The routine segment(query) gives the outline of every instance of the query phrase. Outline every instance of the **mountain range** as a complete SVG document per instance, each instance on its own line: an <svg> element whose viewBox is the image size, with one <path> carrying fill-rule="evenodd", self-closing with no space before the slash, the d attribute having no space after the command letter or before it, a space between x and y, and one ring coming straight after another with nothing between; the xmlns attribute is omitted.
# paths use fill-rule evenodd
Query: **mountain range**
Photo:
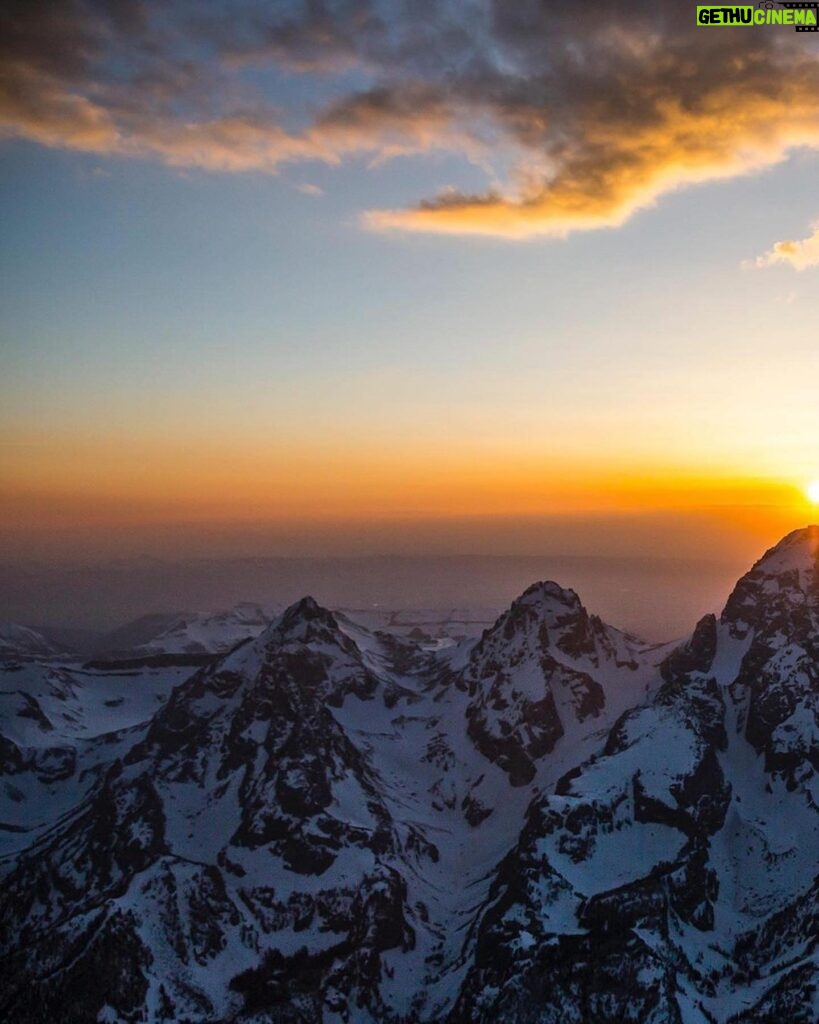
<svg viewBox="0 0 819 1024"><path fill-rule="evenodd" d="M106 663L70 662L44 637L7 626L0 640L0 1017L13 1022L321 1022L325 1024L730 1024L816 1024L819 1002L819 527L788 535L739 580L720 616L708 615L679 643L649 644L606 624L584 607L576 593L551 582L535 583L478 636L428 635L325 609L307 596L276 615L253 608L213 621L164 620L130 634ZM208 655L198 666L173 655Z"/></svg>

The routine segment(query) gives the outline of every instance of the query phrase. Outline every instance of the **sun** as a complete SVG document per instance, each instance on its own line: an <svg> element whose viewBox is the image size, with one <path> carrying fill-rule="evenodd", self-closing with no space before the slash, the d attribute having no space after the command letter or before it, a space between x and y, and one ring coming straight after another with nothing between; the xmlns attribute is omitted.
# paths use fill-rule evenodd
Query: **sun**
<svg viewBox="0 0 819 1024"><path fill-rule="evenodd" d="M816 479L808 484L805 490L806 495L809 501L814 504L819 505L819 479Z"/></svg>

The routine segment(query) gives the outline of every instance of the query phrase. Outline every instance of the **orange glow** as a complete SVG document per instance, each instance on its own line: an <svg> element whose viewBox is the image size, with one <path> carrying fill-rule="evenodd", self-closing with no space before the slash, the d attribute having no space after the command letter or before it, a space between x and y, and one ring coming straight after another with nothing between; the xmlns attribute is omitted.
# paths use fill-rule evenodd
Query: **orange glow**
<svg viewBox="0 0 819 1024"><path fill-rule="evenodd" d="M683 465L657 465L648 460L614 466L602 456L562 457L528 451L516 456L465 446L441 449L428 444L399 450L386 443L335 451L326 444L261 445L255 450L238 450L232 445L124 441L100 442L66 440L12 451L3 492L7 524L20 528L39 523L127 521L231 520L368 519L383 520L462 516L610 515L653 512L706 513L722 516L763 516L772 510L804 517L807 493L791 482L721 472L695 473Z"/></svg>
<svg viewBox="0 0 819 1024"><path fill-rule="evenodd" d="M607 557L626 556L748 561L789 531L805 525L816 515L802 484L714 471L699 475L686 466L644 462L616 463L600 455L507 454L496 445L445 447L374 444L333 448L315 443L258 445L253 449L227 444L111 439L105 441L63 440L6 450L0 497L0 561L22 558L84 560L148 553L168 558L266 555L333 556L356 554L539 554L557 552Z"/></svg>

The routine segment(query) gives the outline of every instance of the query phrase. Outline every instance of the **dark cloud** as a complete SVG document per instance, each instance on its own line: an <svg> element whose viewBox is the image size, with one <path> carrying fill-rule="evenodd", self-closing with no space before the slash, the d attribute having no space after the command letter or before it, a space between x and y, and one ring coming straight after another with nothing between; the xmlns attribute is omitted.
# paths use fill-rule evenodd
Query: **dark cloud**
<svg viewBox="0 0 819 1024"><path fill-rule="evenodd" d="M816 36L770 27L713 30L696 27L694 5L586 0L581 4L509 0L311 0L271 3L237 0L224 6L71 0L54 3L6 3L0 13L0 132L54 146L162 160L171 165L224 171L275 170L284 162L316 160L333 163L357 153L376 160L439 149L460 153L483 165L507 168L503 181L474 196L452 189L407 209L368 212L366 222L374 228L526 236L616 225L673 188L770 166L796 147L819 147L819 59ZM309 114L276 108L259 88L257 71L271 66L288 75L314 76L336 91L336 99Z"/></svg>

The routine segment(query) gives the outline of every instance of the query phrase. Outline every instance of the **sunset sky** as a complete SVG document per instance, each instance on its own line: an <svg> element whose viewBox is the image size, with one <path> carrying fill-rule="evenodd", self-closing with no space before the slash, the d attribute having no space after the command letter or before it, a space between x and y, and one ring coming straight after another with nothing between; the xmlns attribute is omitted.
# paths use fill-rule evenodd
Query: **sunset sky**
<svg viewBox="0 0 819 1024"><path fill-rule="evenodd" d="M392 549L515 551L604 544L720 548L734 534L753 548L819 516L805 491L819 476L819 38L784 27L698 29L694 3L373 2L7 3L0 14L0 446L0 558L176 551L297 552Z"/></svg>

